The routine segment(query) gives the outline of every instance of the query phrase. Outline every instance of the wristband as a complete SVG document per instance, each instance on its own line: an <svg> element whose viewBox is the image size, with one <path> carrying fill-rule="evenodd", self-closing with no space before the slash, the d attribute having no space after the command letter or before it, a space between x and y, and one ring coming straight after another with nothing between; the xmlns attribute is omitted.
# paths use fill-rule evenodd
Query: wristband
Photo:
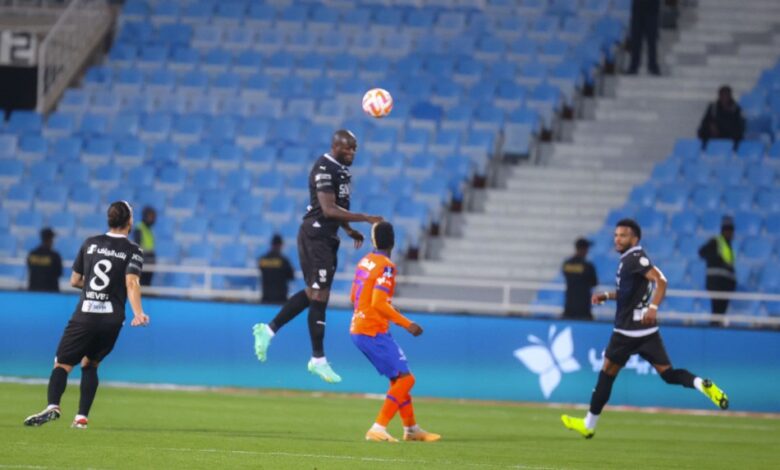
<svg viewBox="0 0 780 470"><path fill-rule="evenodd" d="M607 291L606 290L603 294L605 298L605 300L610 300L610 293Z"/></svg>
<svg viewBox="0 0 780 470"><path fill-rule="evenodd" d="M653 305L652 303L648 305L648 309L652 309L651 308L657 311L658 309L658 305L654 304Z"/></svg>

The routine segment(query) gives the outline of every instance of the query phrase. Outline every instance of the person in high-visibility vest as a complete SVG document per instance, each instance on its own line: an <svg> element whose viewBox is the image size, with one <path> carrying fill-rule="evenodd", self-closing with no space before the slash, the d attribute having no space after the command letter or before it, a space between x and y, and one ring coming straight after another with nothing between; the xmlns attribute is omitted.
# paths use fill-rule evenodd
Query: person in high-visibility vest
<svg viewBox="0 0 780 470"><path fill-rule="evenodd" d="M136 224L133 236L135 242L140 246L144 253L145 266L147 266L155 263L155 238L151 228L155 224L157 215L156 210L150 206L145 206L142 211L142 221ZM154 272L144 270L141 274L139 283L143 286L147 286L151 285Z"/></svg>
<svg viewBox="0 0 780 470"><path fill-rule="evenodd" d="M720 235L712 238L699 249L699 256L704 259L707 265L706 274L706 287L708 291L725 292L731 292L736 291L735 256L732 244L735 228L733 218L724 215L721 224L721 231ZM725 314L729 303L729 299L712 299L712 313L721 315Z"/></svg>

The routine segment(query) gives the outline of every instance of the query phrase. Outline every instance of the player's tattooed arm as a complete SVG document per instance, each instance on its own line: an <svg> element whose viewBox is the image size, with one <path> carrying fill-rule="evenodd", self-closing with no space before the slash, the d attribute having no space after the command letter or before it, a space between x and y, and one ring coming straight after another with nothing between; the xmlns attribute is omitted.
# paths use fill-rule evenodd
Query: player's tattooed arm
<svg viewBox="0 0 780 470"><path fill-rule="evenodd" d="M380 222L384 219L379 216L375 216L359 213L351 212L337 205L336 200L336 196L334 192L319 191L317 194L318 201L325 217L343 222L367 222L372 224Z"/></svg>
<svg viewBox="0 0 780 470"><path fill-rule="evenodd" d="M133 313L133 319L131 322L131 326L147 326L150 320L148 316L144 313L141 302L141 298L140 277L135 274L126 274L125 278L128 297Z"/></svg>
<svg viewBox="0 0 780 470"><path fill-rule="evenodd" d="M655 287L653 296L645 314L642 319L642 324L655 324L657 315L658 307L665 297L668 282L664 275L658 267L654 266L645 273L645 277L651 282L655 284Z"/></svg>
<svg viewBox="0 0 780 470"><path fill-rule="evenodd" d="M84 278L83 274L74 271L71 273L70 284L71 286L78 289L82 289L84 285Z"/></svg>

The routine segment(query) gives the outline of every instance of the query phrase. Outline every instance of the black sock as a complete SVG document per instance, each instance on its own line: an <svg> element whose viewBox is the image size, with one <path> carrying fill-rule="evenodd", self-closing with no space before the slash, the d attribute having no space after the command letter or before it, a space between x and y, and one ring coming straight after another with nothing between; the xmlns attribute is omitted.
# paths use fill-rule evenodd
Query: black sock
<svg viewBox="0 0 780 470"><path fill-rule="evenodd" d="M695 376L685 369L679 369L669 368L660 374L662 379L669 384L676 384L681 385L687 388L695 388L694 384Z"/></svg>
<svg viewBox="0 0 780 470"><path fill-rule="evenodd" d="M282 328L285 324L292 320L310 305L310 300L306 294L305 290L301 290L288 299L274 319L269 324L270 329L275 332Z"/></svg>
<svg viewBox="0 0 780 470"><path fill-rule="evenodd" d="M68 371L61 367L55 367L52 371L48 385L48 405L57 405L59 406L61 398L65 391L67 385Z"/></svg>
<svg viewBox="0 0 780 470"><path fill-rule="evenodd" d="M88 416L91 407L98 389L99 381L96 367L90 367L82 367L82 374L80 386L80 395L79 410L78 414L85 416Z"/></svg>
<svg viewBox="0 0 780 470"><path fill-rule="evenodd" d="M616 376L609 375L602 371L599 374L598 380L593 392L590 404L590 412L595 415L599 415L610 398L612 386L615 380Z"/></svg>
<svg viewBox="0 0 780 470"><path fill-rule="evenodd" d="M309 309L308 320L310 334L312 346L312 356L316 358L325 356L324 351L325 319L327 304L328 303L319 301L312 301Z"/></svg>

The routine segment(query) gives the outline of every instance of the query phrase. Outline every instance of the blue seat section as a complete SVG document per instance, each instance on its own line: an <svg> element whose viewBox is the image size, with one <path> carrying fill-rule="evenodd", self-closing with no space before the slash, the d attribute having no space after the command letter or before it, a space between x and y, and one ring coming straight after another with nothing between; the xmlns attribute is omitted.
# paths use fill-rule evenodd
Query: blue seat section
<svg viewBox="0 0 780 470"><path fill-rule="evenodd" d="M0 239L0 250L17 253L44 222L71 239L103 231L102 210L111 201L127 198L138 207L149 205L158 208L158 258L171 263L246 266L276 231L293 242L308 196L307 177L313 160L328 149L332 131L346 126L358 136L360 145L354 166L354 207L382 215L398 224L399 245L416 246L425 227L439 216L442 206L463 197L463 187L476 174L484 174L502 134L512 153L528 154L537 135L548 128L581 87L593 81L594 74L626 32L627 14L619 1L579 8L573 2L526 1L509 15L504 1L467 6L440 1L418 7L402 1L350 5L343 2L294 2L133 0L122 4L115 40L105 62L88 70L79 88L67 89L56 110L46 120L34 112L16 111L0 127L0 193L9 239ZM392 113L381 121L364 117L358 101L367 89L378 86L389 90L396 101ZM769 197L738 190L745 182L733 180L722 195L723 203L742 209ZM199 284L191 275L173 274L155 277L157 284L193 288ZM663 214L647 214L658 230L670 220ZM745 167L744 175L766 182L766 173ZM751 155L756 151L745 145L740 154ZM354 263L358 254L352 252L347 262ZM229 275L218 282L231 286ZM390 197L383 188L395 188Z"/></svg>

